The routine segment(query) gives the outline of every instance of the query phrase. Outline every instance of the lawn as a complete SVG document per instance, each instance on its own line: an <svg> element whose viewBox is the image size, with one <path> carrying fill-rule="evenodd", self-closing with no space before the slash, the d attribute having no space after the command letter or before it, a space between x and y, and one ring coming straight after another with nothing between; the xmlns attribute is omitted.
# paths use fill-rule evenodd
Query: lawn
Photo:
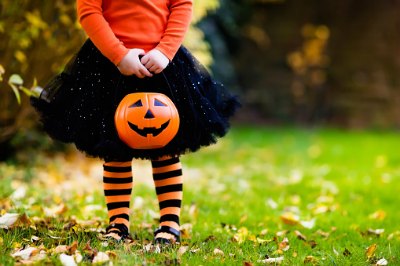
<svg viewBox="0 0 400 266"><path fill-rule="evenodd" d="M65 265L100 263L106 265L223 265L400 265L400 214L398 200L400 189L400 136L397 132L349 131L334 129L310 129L255 127L234 127L227 137L212 146L182 157L185 181L183 206L181 219L183 240L180 246L159 248L151 244L153 230L157 225L157 201L153 190L149 163L145 161L133 161L135 186L132 198L131 229L135 241L127 243L105 242L101 237L101 230L106 226L107 218L101 183L102 166L99 161L85 158L76 152L51 155L36 155L29 162L22 165L16 161L0 164L0 233L0 265L9 265L27 263Z"/></svg>

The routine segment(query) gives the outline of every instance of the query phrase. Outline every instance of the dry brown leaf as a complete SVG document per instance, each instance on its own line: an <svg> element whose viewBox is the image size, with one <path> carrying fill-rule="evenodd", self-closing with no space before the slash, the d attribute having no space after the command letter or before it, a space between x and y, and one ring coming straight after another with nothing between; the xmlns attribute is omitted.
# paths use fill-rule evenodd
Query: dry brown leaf
<svg viewBox="0 0 400 266"><path fill-rule="evenodd" d="M377 249L377 244L373 244L369 246L366 250L366 255L369 260L371 258L374 257L376 249Z"/></svg>
<svg viewBox="0 0 400 266"><path fill-rule="evenodd" d="M301 241L306 241L307 239L300 231L296 230L295 229L294 233L298 239L303 240Z"/></svg>
<svg viewBox="0 0 400 266"><path fill-rule="evenodd" d="M278 246L279 250L285 251L289 250L290 247L288 238L286 237L285 237L282 242L280 242Z"/></svg>
<svg viewBox="0 0 400 266"><path fill-rule="evenodd" d="M281 220L286 224L290 225L294 225L298 224L300 220L299 221L299 216L291 212L284 212L280 217Z"/></svg>
<svg viewBox="0 0 400 266"><path fill-rule="evenodd" d="M307 242L309 243L307 244L309 244L311 248L315 248L317 245L316 241L315 240L311 240Z"/></svg>
<svg viewBox="0 0 400 266"><path fill-rule="evenodd" d="M245 261L247 262L243 262L243 266L253 266L253 263L249 262Z"/></svg>
<svg viewBox="0 0 400 266"><path fill-rule="evenodd" d="M331 233L325 232L319 229L316 233L321 236L327 238L331 235L329 234Z"/></svg>
<svg viewBox="0 0 400 266"><path fill-rule="evenodd" d="M68 246L66 245L60 245L56 247L53 252L55 254L63 253L67 253L68 251Z"/></svg>
<svg viewBox="0 0 400 266"><path fill-rule="evenodd" d="M107 251L105 252L110 258L111 259L116 259L118 256L116 252L112 251Z"/></svg>

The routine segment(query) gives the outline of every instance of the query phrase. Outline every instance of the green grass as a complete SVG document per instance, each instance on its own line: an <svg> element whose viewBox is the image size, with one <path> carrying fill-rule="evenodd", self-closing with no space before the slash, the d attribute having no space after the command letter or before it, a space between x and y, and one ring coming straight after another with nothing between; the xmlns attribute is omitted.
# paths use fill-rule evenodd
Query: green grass
<svg viewBox="0 0 400 266"><path fill-rule="evenodd" d="M61 265L59 257L53 250L60 245L70 245L77 241L79 250L83 256L83 265L89 264L94 253L86 248L87 243L98 251L112 251L114 265L242 265L246 262L255 265L262 265L261 260L283 256L282 265L370 265L385 257L389 265L400 265L400 214L399 207L400 152L400 135L395 132L347 131L332 129L312 129L245 127L236 127L216 145L203 149L199 152L182 157L185 180L185 187L181 223L192 228L181 244L189 249L181 255L178 251L179 247L167 248L160 253L146 252L143 247L151 242L153 229L157 226L154 213L157 209L155 193L147 183L137 182L132 200L143 201L137 208L132 208L131 229L137 240L129 245L109 243L106 247L93 230L106 227L106 212L100 184L84 192L57 194L53 187L37 186L36 168L15 165L0 164L0 206L3 213L26 213L31 221L31 225L23 224L7 230L0 230L0 265L13 265L17 260L10 255L17 249L29 246L39 247L47 253L46 258L36 263ZM44 208L63 203L68 208L55 218L44 218ZM26 183L28 189L25 197L19 200L13 200L9 197L16 187ZM298 216L293 225L285 223L282 218L284 213ZM278 248L284 237L288 239L289 249ZM300 225L304 221L314 221L315 225L309 229ZM376 251L367 256L366 249L375 243ZM383 233L373 234L375 229L384 229ZM92 225L84 226L82 221L92 221ZM306 239L297 238L296 231L301 233ZM97 209L86 209L90 205L101 206ZM78 223L73 226L65 226L74 220ZM223 254L215 254L216 249L222 250ZM37 236L39 240L31 241L32 236Z"/></svg>

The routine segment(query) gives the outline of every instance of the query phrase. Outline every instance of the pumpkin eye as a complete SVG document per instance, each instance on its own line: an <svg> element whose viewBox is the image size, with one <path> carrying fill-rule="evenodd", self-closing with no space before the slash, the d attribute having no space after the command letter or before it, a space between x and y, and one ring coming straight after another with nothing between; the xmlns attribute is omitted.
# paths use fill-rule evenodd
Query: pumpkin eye
<svg viewBox="0 0 400 266"><path fill-rule="evenodd" d="M129 107L129 108L138 107L142 107L143 105L141 100L139 100L130 106Z"/></svg>
<svg viewBox="0 0 400 266"><path fill-rule="evenodd" d="M154 102L154 106L168 106L159 100L155 99Z"/></svg>

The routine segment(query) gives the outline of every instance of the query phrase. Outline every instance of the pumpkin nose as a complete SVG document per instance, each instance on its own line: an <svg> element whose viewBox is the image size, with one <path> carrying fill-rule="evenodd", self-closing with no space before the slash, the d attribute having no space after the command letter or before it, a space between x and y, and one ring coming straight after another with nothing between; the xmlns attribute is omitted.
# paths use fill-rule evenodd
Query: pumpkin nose
<svg viewBox="0 0 400 266"><path fill-rule="evenodd" d="M155 118L154 114L152 113L150 109L149 109L144 117L144 118L149 119Z"/></svg>

